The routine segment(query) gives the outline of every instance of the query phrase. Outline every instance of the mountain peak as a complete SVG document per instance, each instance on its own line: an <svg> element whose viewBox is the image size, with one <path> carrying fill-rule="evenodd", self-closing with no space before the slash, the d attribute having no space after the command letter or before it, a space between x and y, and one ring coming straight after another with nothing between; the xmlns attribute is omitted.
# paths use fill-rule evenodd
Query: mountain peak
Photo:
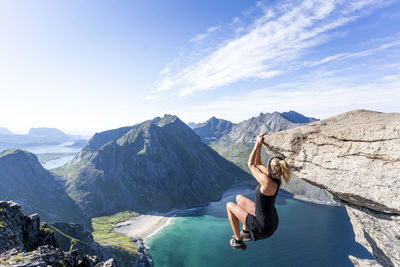
<svg viewBox="0 0 400 267"><path fill-rule="evenodd" d="M177 121L177 120L181 121L180 120L176 115L169 114L165 114L160 120L158 124L161 128L164 125L171 123L173 123Z"/></svg>
<svg viewBox="0 0 400 267"><path fill-rule="evenodd" d="M128 209L139 211L156 210L167 210L173 208L191 205L198 205L218 198L224 190L230 186L235 180L245 180L249 178L247 173L223 158L219 154L203 143L195 133L175 115L166 114L162 118L158 117L133 126L115 135L108 133L108 139L101 142L95 150L84 150L68 165L59 168L55 171L67 178L67 190L80 205L83 211L92 216L98 216ZM98 133L97 139L105 133Z"/></svg>
<svg viewBox="0 0 400 267"><path fill-rule="evenodd" d="M213 116L205 122L204 123L200 123L192 130L199 136L200 136L204 143L208 144L209 143L216 140L222 136L223 135L228 133L231 129L234 124L231 122L226 120L215 118L217 117Z"/></svg>
<svg viewBox="0 0 400 267"><path fill-rule="evenodd" d="M295 111L291 110L288 112L283 112L281 113L283 117L292 122L297 123L309 123L314 121L318 121L318 119L311 117L307 117Z"/></svg>
<svg viewBox="0 0 400 267"><path fill-rule="evenodd" d="M14 149L9 149L5 150L0 153L0 159L11 158L16 158L20 159L22 157L26 159L36 159L37 163L40 164L38 160L37 159L36 155L27 151L19 149L16 149L12 148Z"/></svg>

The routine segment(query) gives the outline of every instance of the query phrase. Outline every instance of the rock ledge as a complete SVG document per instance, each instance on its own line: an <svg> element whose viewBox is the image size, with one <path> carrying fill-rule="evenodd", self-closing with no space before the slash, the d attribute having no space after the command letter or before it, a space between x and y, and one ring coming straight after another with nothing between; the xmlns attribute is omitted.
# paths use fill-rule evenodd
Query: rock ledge
<svg viewBox="0 0 400 267"><path fill-rule="evenodd" d="M264 143L267 153L285 157L297 176L312 184L329 191L346 209L350 217L355 232L356 240L370 251L382 266L400 266L400 137L400 113L385 113L363 110L355 110L301 127L268 135L264 139ZM372 266L371 262L351 257L356 266Z"/></svg>

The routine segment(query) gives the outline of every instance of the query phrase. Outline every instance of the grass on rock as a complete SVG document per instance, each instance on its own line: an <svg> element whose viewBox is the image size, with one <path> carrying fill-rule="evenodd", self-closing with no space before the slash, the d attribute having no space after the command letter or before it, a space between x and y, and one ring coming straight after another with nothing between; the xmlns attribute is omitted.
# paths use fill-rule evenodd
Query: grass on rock
<svg viewBox="0 0 400 267"><path fill-rule="evenodd" d="M129 211L125 211L109 216L100 217L92 218L92 225L93 231L92 233L95 240L97 242L104 246L110 246L116 248L132 255L133 256L137 254L138 250L136 245L132 237L126 236L114 231L115 225L119 223L127 220L131 218L139 215L138 213Z"/></svg>

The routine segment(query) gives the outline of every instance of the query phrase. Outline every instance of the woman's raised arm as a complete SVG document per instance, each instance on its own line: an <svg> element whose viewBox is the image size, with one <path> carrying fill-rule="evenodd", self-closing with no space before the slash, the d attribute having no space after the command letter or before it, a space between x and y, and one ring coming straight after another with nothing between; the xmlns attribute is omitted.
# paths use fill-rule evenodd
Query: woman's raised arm
<svg viewBox="0 0 400 267"><path fill-rule="evenodd" d="M255 163L256 167L258 165L262 165L261 156L261 149L262 145L259 145L257 148L255 159Z"/></svg>
<svg viewBox="0 0 400 267"><path fill-rule="evenodd" d="M254 147L248 161L248 166L250 169L250 166L260 165L261 163L261 153L262 139L264 134L262 134L258 136Z"/></svg>
<svg viewBox="0 0 400 267"><path fill-rule="evenodd" d="M262 141L262 139L263 135L258 135L257 140L252 152L249 158L248 165L249 168L251 172L254 177L261 185L265 187L269 185L270 180L268 177L267 173L262 172L258 166L261 166L261 164L256 165L256 158L258 154L260 158L261 151Z"/></svg>

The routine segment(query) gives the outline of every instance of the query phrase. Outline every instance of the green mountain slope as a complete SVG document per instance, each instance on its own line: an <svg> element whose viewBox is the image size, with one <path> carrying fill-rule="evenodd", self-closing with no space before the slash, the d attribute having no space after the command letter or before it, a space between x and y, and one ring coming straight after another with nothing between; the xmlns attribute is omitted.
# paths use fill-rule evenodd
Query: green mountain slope
<svg viewBox="0 0 400 267"><path fill-rule="evenodd" d="M200 205L219 198L224 191L235 181L251 180L248 174L221 156L202 142L200 138L184 123L175 116L166 115L162 118L156 118L131 127L125 127L96 134L82 151L67 165L54 170L63 177L67 192L88 216L92 217L110 214L125 210L134 210L140 212L151 210L165 211L174 208L189 206Z"/></svg>
<svg viewBox="0 0 400 267"><path fill-rule="evenodd" d="M48 171L44 169L37 159L36 155L26 151L15 149L9 149L0 153L0 200L12 200L20 203L25 213L38 213L43 221L50 222L61 220L70 222L89 223L82 214L79 208L67 194L61 184L57 182L54 176Z"/></svg>

